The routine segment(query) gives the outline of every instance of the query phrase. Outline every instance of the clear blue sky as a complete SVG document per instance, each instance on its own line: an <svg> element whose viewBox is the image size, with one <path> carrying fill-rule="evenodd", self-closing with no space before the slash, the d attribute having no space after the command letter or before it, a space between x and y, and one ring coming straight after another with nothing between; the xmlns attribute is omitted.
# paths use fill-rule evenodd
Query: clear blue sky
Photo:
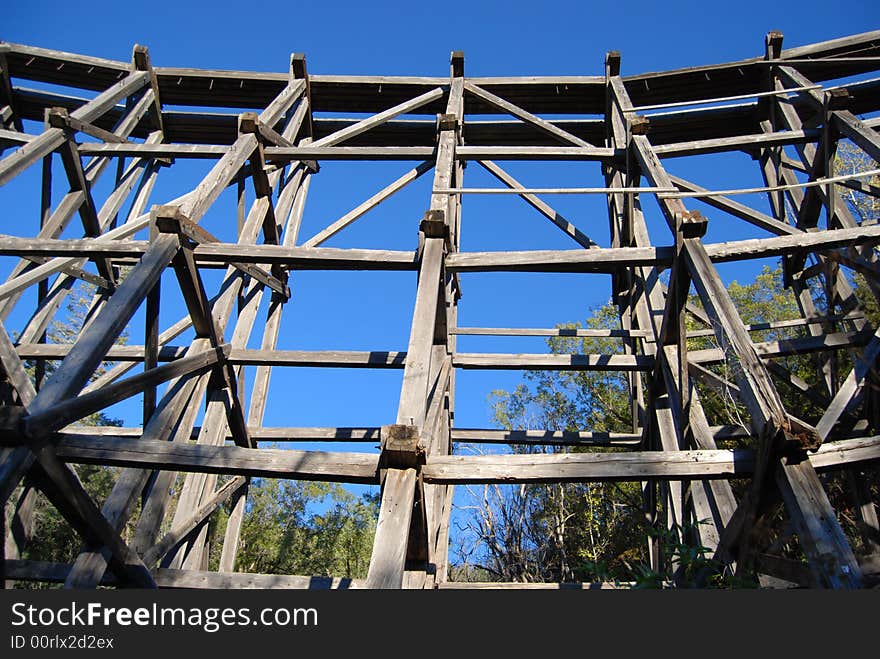
<svg viewBox="0 0 880 659"><path fill-rule="evenodd" d="M76 3L29 1L6 6L0 39L128 61L134 42L149 46L154 65L285 71L290 52L305 52L311 73L332 74L447 75L450 50L464 50L468 75L600 75L606 50L621 50L623 74L715 63L761 55L766 31L782 30L786 46L796 46L878 28L876 3L851 1L841 8L817 1L661 2L464 2L460 3L338 2L91 2L81 7ZM292 278L293 301L287 312L280 348L303 349L405 350L415 288L412 274L378 273L295 273ZM283 374L276 370L266 425L379 425L394 420L401 372L289 370ZM580 275L485 275L464 277L461 325L548 326L585 317L590 307L606 301L609 284L607 277ZM463 249L503 249L575 246L515 198L466 199L463 234ZM314 181L302 236L310 236L409 167L403 163L357 166L328 163ZM430 174L335 238L329 245L410 249L415 246L417 220L428 204ZM487 392L493 387L511 388L519 379L518 373L465 372L458 379L457 426L488 426ZM712 167L670 161L670 170L709 186L727 187L756 180L757 170L747 156L739 155L714 160ZM549 200L595 240L607 245L607 221L601 201L564 197ZM534 186L555 177L577 185L599 185L598 166L549 166L539 173L511 165L510 170ZM4 232L31 236L23 221L36 221L35 209L0 189L5 220L20 223ZM462 351L544 351L543 342L506 339L461 341ZM761 235L730 220L712 225L710 240ZM227 200L206 219L206 227L221 233L220 225L231 220L231 203ZM472 165L464 178L472 186L494 185ZM163 182L152 201L159 204L178 192ZM750 278L757 266L737 271L723 270L724 277ZM656 243L669 243L661 225L654 221ZM198 180L195 165L191 175L176 182L185 188ZM138 328L132 328L132 342L141 342ZM162 319L166 325L177 319L170 313Z"/></svg>

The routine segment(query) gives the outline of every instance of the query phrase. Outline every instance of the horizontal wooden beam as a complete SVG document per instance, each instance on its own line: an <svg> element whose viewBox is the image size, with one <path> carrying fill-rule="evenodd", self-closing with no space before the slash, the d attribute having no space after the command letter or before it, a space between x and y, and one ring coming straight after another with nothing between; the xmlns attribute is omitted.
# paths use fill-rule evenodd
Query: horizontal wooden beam
<svg viewBox="0 0 880 659"><path fill-rule="evenodd" d="M153 571L156 586L165 589L308 589L315 590L363 588L363 580L322 576L281 575L252 573L214 572L160 568ZM29 560L6 560L0 566L1 577L9 580L35 582L64 583L72 568L72 564ZM103 586L118 586L119 582L112 574L106 573L99 584Z"/></svg>
<svg viewBox="0 0 880 659"><path fill-rule="evenodd" d="M640 451L619 453L589 453L463 456L430 456L422 470L425 482L437 484L620 481L736 478L750 476L754 467L754 453L751 449L725 450ZM58 434L57 457L68 462L277 478L373 484L379 484L379 454L374 454L243 448L234 446L209 446L150 440L134 440L99 436L70 436ZM880 435L822 444L818 452L809 454L810 462L819 470L880 460Z"/></svg>
<svg viewBox="0 0 880 659"><path fill-rule="evenodd" d="M180 471L338 482L370 484L378 484L378 455L291 450L262 449L257 450L233 446L214 446L141 439L136 441L98 436L83 436L73 437L60 435L56 449L59 458L69 462Z"/></svg>
<svg viewBox="0 0 880 659"><path fill-rule="evenodd" d="M455 353L452 366L459 368L573 370L649 370L652 366L651 358L633 355L590 355L539 353L523 354L492 353ZM287 350L231 349L226 360L232 365L307 367L371 368L405 368L407 353L400 351L349 351L331 350L323 351ZM799 337L753 344L758 356L772 358L850 348L866 344L870 336L862 332L841 332L822 335ZM17 355L22 359L55 360L64 358L70 351L71 344L25 344L16 346ZM104 361L140 362L144 360L144 346L124 345L110 347L104 355ZM721 361L726 357L718 347L689 351L689 360L694 363L711 363ZM187 353L187 346L164 345L158 350L157 361L164 362L182 359Z"/></svg>
<svg viewBox="0 0 880 659"><path fill-rule="evenodd" d="M513 271L518 272L614 272L625 267L644 267L671 264L674 247L624 247L569 250L537 250L506 252L472 252L448 254L446 258L446 269L451 272ZM359 249L288 247L281 245L242 245L231 243L212 243L196 246L194 254L198 264L224 264L231 261L279 265L292 270L413 270L417 268L415 252ZM880 227L876 225L711 244L704 246L712 262L721 262L772 257L800 251L824 251L880 242ZM66 240L21 238L0 235L0 255L87 257L105 256L118 257L143 255L149 247L147 241L91 239Z"/></svg>
<svg viewBox="0 0 880 659"><path fill-rule="evenodd" d="M635 582L618 581L610 582L561 582L557 583L543 582L461 582L450 581L437 584L437 589L448 590L627 590L635 587Z"/></svg>
<svg viewBox="0 0 880 659"><path fill-rule="evenodd" d="M456 353L453 357L452 365L457 368L470 369L538 370L556 370L577 371L584 370L607 371L650 371L655 363L653 357L638 355L589 355L567 354L506 354L484 353Z"/></svg>

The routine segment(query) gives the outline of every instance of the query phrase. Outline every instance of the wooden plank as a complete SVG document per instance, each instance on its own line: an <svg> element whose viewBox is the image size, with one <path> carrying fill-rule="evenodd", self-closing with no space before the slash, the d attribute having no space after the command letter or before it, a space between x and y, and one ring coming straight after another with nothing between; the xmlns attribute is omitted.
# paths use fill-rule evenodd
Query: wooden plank
<svg viewBox="0 0 880 659"><path fill-rule="evenodd" d="M374 484L378 482L378 455L361 453L340 453L277 449L248 449L235 446L206 446L150 439L58 433L57 456L67 462L90 464L103 463L113 465L195 472ZM555 454L460 456L435 456L429 458L424 468L425 483L458 483L458 477L473 482L517 482L519 478L552 483L555 474L559 482L599 480L626 481L647 478L689 479L743 477L752 475L755 452L748 449L716 450L602 452ZM808 458L819 471L875 462L880 458L880 435L825 443ZM488 477L499 480L479 480Z"/></svg>
<svg viewBox="0 0 880 659"><path fill-rule="evenodd" d="M153 574L157 587L171 589L309 589L318 590L363 588L363 580L318 576L284 575L245 573L231 573L221 574L203 571L177 570L158 568ZM71 569L69 564L27 560L7 560L3 566L3 573L7 578L25 581L36 581L61 583L65 581ZM118 586L120 582L111 575L105 575L99 584L103 586Z"/></svg>
<svg viewBox="0 0 880 659"><path fill-rule="evenodd" d="M818 131L809 129L760 133L728 137L693 140L653 145L654 150L657 156L662 159L741 150L746 151L760 147L782 146L803 144L818 137Z"/></svg>
<svg viewBox="0 0 880 659"><path fill-rule="evenodd" d="M94 143L87 142L77 146L80 155L122 157L200 159L220 159L230 151L230 146L226 145L180 144L150 144L130 142L122 144Z"/></svg>
<svg viewBox="0 0 880 659"><path fill-rule="evenodd" d="M379 517L375 534L374 547L371 558L365 587L371 589L398 589L402 587L410 524L413 514L413 494L416 488L417 474L416 469L389 469L386 474L384 483Z"/></svg>
<svg viewBox="0 0 880 659"><path fill-rule="evenodd" d="M467 443L545 443L567 442L589 444L620 443L624 445L634 445L641 437L641 433L612 433L585 431L515 430L467 428L452 428L451 441ZM249 429L251 437L257 441L284 442L361 442L378 444L380 440L380 427L266 427L250 425ZM73 424L59 431L60 435L73 437L84 436L102 436L135 439L142 437L141 429L110 426L80 426ZM710 428L710 432L718 439L727 439L749 436L748 431L738 426L718 426ZM192 440L197 438L199 428L195 428ZM232 436L227 436L227 441L233 440Z"/></svg>
<svg viewBox="0 0 880 659"><path fill-rule="evenodd" d="M451 441L459 443L545 445L574 446L621 446L636 447L641 444L641 433L625 433L581 431L521 430L477 429L461 428L453 428L451 434Z"/></svg>
<svg viewBox="0 0 880 659"><path fill-rule="evenodd" d="M553 336L576 337L604 337L627 338L648 338L649 332L645 330L633 329L598 329L567 327L545 328L512 328L490 327L456 327L451 329L451 333L457 335L515 336Z"/></svg>
<svg viewBox="0 0 880 659"><path fill-rule="evenodd" d="M817 581L826 587L838 589L860 588L861 584L861 570L814 468L808 460L795 461L785 458L776 468L775 477L798 533L800 543L807 557L809 566Z"/></svg>
<svg viewBox="0 0 880 659"><path fill-rule="evenodd" d="M360 453L339 453L291 450L261 449L257 451L234 446L211 446L143 439L134 442L126 439L80 436L76 438L61 437L57 447L58 457L70 462L156 469L173 469L177 471L209 473L371 484L378 484L378 456Z"/></svg>
<svg viewBox="0 0 880 659"><path fill-rule="evenodd" d="M402 352L366 351L314 351L234 349L230 352L229 362L236 365L281 366L363 368L405 368L407 353Z"/></svg>
<svg viewBox="0 0 880 659"><path fill-rule="evenodd" d="M621 247L619 248L599 248L571 250L536 250L509 252L470 252L450 254L446 258L446 269L451 272L498 272L502 271L517 272L612 272L625 267L644 266L652 266L656 261L664 264L670 262L672 254L671 248L647 248Z"/></svg>
<svg viewBox="0 0 880 659"><path fill-rule="evenodd" d="M484 353L456 353L453 357L453 366L457 368L474 369L550 370L569 370L573 371L586 370L609 371L648 371L654 367L654 359L648 356L632 355L583 355L543 354L506 354Z"/></svg>
<svg viewBox="0 0 880 659"><path fill-rule="evenodd" d="M438 456L429 460L423 469L425 483L471 484L480 483L523 483L584 482L605 480L624 481L636 481L652 479L699 479L741 477L751 474L753 467L751 452L717 450L713 451L652 451L617 453L587 453L463 456Z"/></svg>
<svg viewBox="0 0 880 659"><path fill-rule="evenodd" d="M422 426L426 409L430 361L429 353L433 338L440 283L440 272L444 247L442 238L426 238L420 268L420 275L413 317L397 417L397 423Z"/></svg>

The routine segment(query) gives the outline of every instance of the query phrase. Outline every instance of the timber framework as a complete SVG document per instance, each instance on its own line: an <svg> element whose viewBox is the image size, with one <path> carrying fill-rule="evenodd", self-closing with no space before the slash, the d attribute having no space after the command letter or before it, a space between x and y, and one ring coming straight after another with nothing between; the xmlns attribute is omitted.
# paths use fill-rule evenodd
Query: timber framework
<svg viewBox="0 0 880 659"><path fill-rule="evenodd" d="M853 273L863 276L870 296L880 296L877 217L861 222L842 193L880 198L873 169L843 173L834 168L840 141L880 162L880 79L862 75L880 69L880 31L783 50L781 33L769 33L752 60L622 77L620 53L608 52L601 76L468 78L461 52L453 52L449 77L369 77L309 74L303 55L294 54L283 74L153 67L147 48L136 46L128 63L9 43L0 43L0 185L38 199L39 221L28 236L15 231L21 221L6 209L0 251L11 271L0 286L0 493L6 509L4 580L62 582L69 587L291 587L443 588L486 586L449 581L449 523L455 484L637 481L653 525L677 532L698 520L686 542L699 543L733 570L807 587L858 588L870 584L880 556L876 500L862 472L880 458L880 338L855 290ZM250 479L257 477L381 485L381 501L369 574L362 580L237 573L236 560ZM609 354L516 354L459 352L459 335L564 335L564 330L458 326L462 276L474 272L601 273L619 313L618 350ZM454 421L456 372L462 369L598 369L625 373L631 397L632 432L611 434L581 429L528 431L458 428ZM311 351L279 349L281 318L300 270L382 270L418 273L406 352ZM272 370L301 367L398 368L403 370L397 415L378 427L263 427ZM570 250L461 252L469 194L516 194L571 241ZM771 343L752 340L765 326L744 323L716 269L718 263L779 256L801 313L776 325L800 328L804 335ZM311 237L299 235L311 180L332 161L405 161L412 168ZM331 248L323 243L427 172L434 183L413 218L409 250ZM743 186L711 189L667 172L666 162L727 152L754 159L753 191L766 195L769 211L760 211L736 199ZM72 564L28 561L22 553L32 539L34 495L39 490L82 537L83 550ZM578 188L529 188L511 175L504 161L595 163L595 179ZM70 344L46 343L46 330L77 281L96 285L84 328ZM565 194L599 194L607 201L608 245L588 237L600 218L564 218L547 200ZM153 198L154 185L190 159L212 160L209 174L178 198ZM90 427L79 421L135 395L143 398L143 428ZM469 455L455 452L459 443L615 446L619 450ZM70 464L118 466L113 490L100 508L85 490ZM850 511L869 551L855 552L826 489L829 476L845 476ZM742 424L711 427L700 399L719 387L737 398ZM263 449L259 443L329 441L375 442L375 453ZM209 520L222 505L231 510L218 571L206 570ZM762 232L759 238L721 243L703 242L712 223L748 223ZM503 186L490 191L466 187L465 164L486 169ZM780 357L812 353L815 384L783 367ZM145 318L142 345L119 345L117 340L135 315ZM174 295L185 302L185 315L162 327L163 302ZM230 187L239 200L237 213L210 213L219 196ZM646 219L653 211L665 237L652 244ZM688 349L688 338L713 336L716 348ZM794 536L801 556L783 555L778 547ZM169 494L179 474L186 474L177 502ZM808 403L822 410L813 418L799 418ZM787 410L782 398L805 403ZM728 362L724 376L710 367Z"/></svg>

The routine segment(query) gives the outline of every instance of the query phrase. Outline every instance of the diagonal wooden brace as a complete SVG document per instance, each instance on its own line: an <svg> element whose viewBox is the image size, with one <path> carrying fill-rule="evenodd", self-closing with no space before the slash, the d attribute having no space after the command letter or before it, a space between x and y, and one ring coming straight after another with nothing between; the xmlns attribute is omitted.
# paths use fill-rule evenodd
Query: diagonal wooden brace
<svg viewBox="0 0 880 659"><path fill-rule="evenodd" d="M175 206L163 207L155 209L157 230L162 233L170 233L177 234L187 239L191 245L195 245L221 242L218 238L188 219L179 212L179 208ZM230 262L229 265L245 273L266 286L280 295L287 301L290 297L290 289L286 282L286 272L284 272L284 279L279 279L258 266L248 263Z"/></svg>

